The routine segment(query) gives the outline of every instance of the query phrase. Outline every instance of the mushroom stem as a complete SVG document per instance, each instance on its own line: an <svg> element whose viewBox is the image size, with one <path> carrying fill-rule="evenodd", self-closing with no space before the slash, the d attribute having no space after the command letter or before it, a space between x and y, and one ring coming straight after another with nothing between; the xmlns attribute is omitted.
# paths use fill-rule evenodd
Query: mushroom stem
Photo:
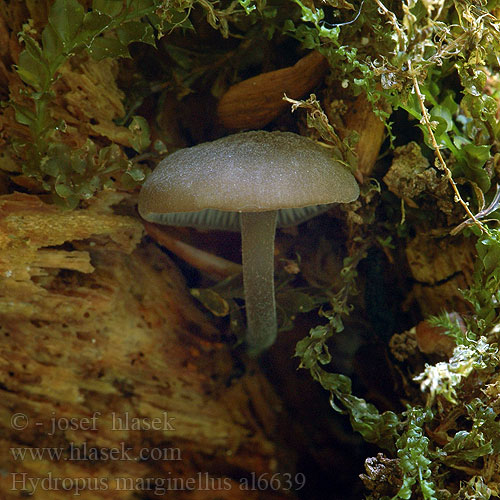
<svg viewBox="0 0 500 500"><path fill-rule="evenodd" d="M241 213L242 258L247 322L247 342L249 353L253 355L257 355L272 344L276 340L277 328L274 286L274 246L277 212L274 210L270 211Z"/></svg>

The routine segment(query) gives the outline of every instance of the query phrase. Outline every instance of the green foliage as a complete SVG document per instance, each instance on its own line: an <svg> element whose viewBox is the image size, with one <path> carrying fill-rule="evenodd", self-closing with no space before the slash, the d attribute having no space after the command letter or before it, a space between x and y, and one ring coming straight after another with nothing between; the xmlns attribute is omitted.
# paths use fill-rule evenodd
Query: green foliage
<svg viewBox="0 0 500 500"><path fill-rule="evenodd" d="M445 312L437 316L428 317L426 321L431 325L440 329L447 335L453 338L457 345L469 345L470 341L475 339L475 335L469 331L467 335L463 332L462 327L459 321L458 315L451 315Z"/></svg>
<svg viewBox="0 0 500 500"><path fill-rule="evenodd" d="M385 4L380 0L362 3L353 10L350 4L339 2L337 14L341 22L332 24L325 21L327 10L313 7L300 0L294 0L301 10L301 23L286 21L283 28L284 32L300 40L306 48L318 50L327 57L336 77L356 93L363 89L374 104L382 98L395 109L402 108L417 122L430 149L442 149L444 157L435 165L454 178L464 178L484 194L490 190L493 173L491 164L498 147L500 127L496 116L497 100L484 90L491 70L488 66L499 65L494 55L500 52L500 21L492 14L493 4L467 2L426 2L422 0L408 0L400 5L393 2ZM386 119L390 117L383 107L376 107L374 111ZM447 84L454 78L460 82L459 86ZM390 123L386 124L393 140Z"/></svg>
<svg viewBox="0 0 500 500"><path fill-rule="evenodd" d="M398 450L397 454L400 460L400 466L403 472L403 484L393 500L400 499L407 500L411 498L414 490L414 485L418 484L423 499L428 500L437 500L435 488L431 476L432 472L431 468L432 460L429 456L429 440L425 435L423 428L425 423L432 419L432 414L429 410L425 410L421 408L410 408L402 415L406 420L406 429L399 438L396 443Z"/></svg>
<svg viewBox="0 0 500 500"><path fill-rule="evenodd" d="M472 463L479 473L463 485L457 498L489 498L493 490L480 476L482 460L498 453L497 411L488 405L483 394L471 399L471 383L485 384L492 378L500 362L496 343L499 318L500 290L500 232L477 222L494 213L498 206L498 197L493 192L498 181L498 158L500 131L498 119L498 88L489 88L491 76L498 72L500 45L500 22L493 12L499 3L486 3L410 0L401 3L377 1L359 4L353 10L341 3L334 12L339 19L338 23L327 22L326 18L333 15L328 7L316 8L300 0L294 0L301 10L301 22L288 20L284 25L284 32L300 40L305 48L316 48L328 58L335 77L355 94L364 89L373 103L382 98L394 109L403 109L419 129L428 148L424 155L436 154L435 166L450 180L456 199L467 209L468 220L456 228L456 232L475 224L466 234L479 236L473 285L462 293L473 306L474 313L465 317L466 331L446 314L431 319L430 323L441 328L458 343L451 358L426 367L415 379L428 395L426 410L416 405L384 422L379 418L368 419L362 409L369 404L358 400L350 407L340 395L350 395L350 385L344 377L324 370L331 357L326 341L343 328L341 316L350 313L345 301L332 300L332 310L325 314L329 322L311 330L310 335L298 343L296 353L301 362L331 395L331 401L340 401L333 406L350 414L355 430L360 420L366 425L360 432L374 442L381 442L375 436L384 435L394 442L404 482L395 498L441 498L445 491L442 473L449 467L466 470ZM447 445L436 446L426 429L434 427L440 432L441 427L455 430L443 437ZM356 267L348 266L350 272L344 277L344 291L351 286L350 275ZM321 132L322 126L317 120L309 124ZM478 209L476 222L472 217L474 205ZM370 408L369 415L380 416L375 408Z"/></svg>
<svg viewBox="0 0 500 500"><path fill-rule="evenodd" d="M65 124L57 122L51 117L50 106L53 97L52 86L57 79L59 68L76 53L86 50L97 60L107 57L130 57L127 46L132 42L142 42L155 45L154 31L162 28L162 20L155 15L161 3L151 0L94 0L91 11L85 12L78 0L56 0L49 11L48 24L42 31L39 42L27 30L20 35L26 47L19 57L17 71L22 80L33 89L28 94L32 105L20 104L12 100L18 122L29 127L31 138L29 142L15 141L14 146L20 156L26 158L23 168L23 173L38 180L44 189L52 193L57 203L68 208L74 208L80 200L90 198L98 190L111 184L111 177L120 179L123 186L129 187L134 183L143 180L145 174L141 168L126 160L116 144L98 150L97 146L88 140L86 146L78 151L72 150L64 141ZM142 153L149 145L149 127L142 117L134 117L129 125L133 135L133 148Z"/></svg>
<svg viewBox="0 0 500 500"><path fill-rule="evenodd" d="M393 451L397 425L399 423L397 415L389 410L381 414L374 405L352 394L350 379L344 375L327 372L321 365L326 365L332 360L326 342L333 335L334 331L340 331L341 321L339 317L330 316L328 325L319 326L312 329L308 337L297 343L295 355L301 358L300 367L309 370L313 378L321 384L323 388L330 392L330 402L333 409L339 412L348 414L354 430L360 433L367 442L374 443L383 448Z"/></svg>
<svg viewBox="0 0 500 500"><path fill-rule="evenodd" d="M408 4L402 22L392 18L396 36L400 57L389 59L377 70L381 76L386 96L394 107L401 107L418 120L426 142L433 149L443 149L448 152L451 172L454 178L463 177L482 192L489 192L493 171L487 167L492 158L491 149L496 149L500 130L496 118L496 101L484 92L488 71L484 66L490 54L497 52L500 46L499 21L483 6L473 6L467 2L457 3L447 11L449 22L434 22L421 2L417 0ZM460 79L462 97L443 82L455 75ZM383 76L391 75L397 83L384 86ZM435 164L440 169L449 169L441 157ZM434 40L441 41L437 45Z"/></svg>
<svg viewBox="0 0 500 500"><path fill-rule="evenodd" d="M463 99L459 106L456 94L451 91L447 91L444 96L440 96L440 91L436 81L432 81L420 86L420 90L430 106L429 116L433 135L438 146L449 150L453 157L453 174L457 177L463 176L478 186L482 192L487 192L491 187L491 175L485 168L486 163L491 157L491 144L481 144L486 139L478 135L477 127L469 126L473 121L466 116L467 110L463 106ZM408 99L398 104L413 117L420 121L419 126L422 131L425 140L429 147L433 146L429 130L422 121L422 112L421 105L416 94L409 94ZM494 113L485 112L484 117L490 121ZM489 136L486 140L496 139Z"/></svg>
<svg viewBox="0 0 500 500"><path fill-rule="evenodd" d="M294 0L301 10L301 24L288 20L284 23L283 31L301 41L304 47L308 49L316 49L328 58L330 65L338 71L341 79L348 78L355 86L365 90L369 98L376 100L375 88L376 84L371 66L369 62L371 57L368 46L363 37L354 35L364 27L365 23L372 23L373 28L380 27L379 17L376 13L376 9L371 6L365 8L360 17L353 26L346 26L345 31L341 25L350 23L341 23L337 25L329 25L324 20L325 15L322 8L312 8L299 0ZM388 115L379 110L386 118Z"/></svg>
<svg viewBox="0 0 500 500"><path fill-rule="evenodd" d="M488 455L497 454L500 450L500 424L497 420L497 412L492 408L488 406L479 398L475 398L470 402L465 405L466 415L470 423L470 429L457 431L452 440L445 445L442 450L445 453L444 460L448 465L464 462L470 463Z"/></svg>
<svg viewBox="0 0 500 500"><path fill-rule="evenodd" d="M481 337L476 341L468 338L468 345L458 345L455 349L452 356L448 362L439 362L434 365L427 365L424 371L413 380L420 382L422 392L429 391L429 399L428 404L431 405L436 396L440 395L450 402L456 404L456 388L473 372L479 372L485 370L494 371L500 360L497 345L489 343L485 337Z"/></svg>
<svg viewBox="0 0 500 500"><path fill-rule="evenodd" d="M33 171L32 176L39 179L46 190L54 189L56 196L56 202L62 201L67 208L74 208L78 205L79 201L91 198L97 190L112 186L111 176L116 176L123 187L130 187L144 178L143 170L124 158L119 147L115 144L98 150L96 146L92 141L88 140L83 148L75 151L62 143L51 143L47 145L46 155L36 168L40 170ZM28 169L29 165L25 165L25 173L31 173Z"/></svg>
<svg viewBox="0 0 500 500"><path fill-rule="evenodd" d="M476 248L478 256L475 264L474 277L474 282L472 286L469 290L463 292L465 296L473 306L475 311L475 321L473 326L479 334L483 332L498 322L500 313L499 301L500 297L500 231L497 229L491 229L477 241Z"/></svg>
<svg viewBox="0 0 500 500"><path fill-rule="evenodd" d="M359 431L365 439L391 450L390 443L394 443L403 477L401 486L394 499L411 499L418 492L421 497L428 500L440 498L435 478L444 478L435 472L449 467L460 469L471 463L479 463L490 455L494 461L500 450L500 424L498 420L498 413L484 397L471 397L471 391L467 383L472 377L476 384L483 385L494 376L500 363L497 345L486 337L480 337L471 331L464 334L460 325L447 313L433 319L431 323L444 329L447 333L455 338L458 344L449 360L426 366L424 371L413 379L420 383L422 392L429 392L427 407L409 406L406 412L399 415L389 412L380 415L374 407L367 412L363 409L372 406L355 397L352 405L346 404L346 398L337 394L350 395L350 381L341 375L328 373L318 366L328 364L331 357L325 342L335 331L341 330L342 325L338 318L330 318L330 325L317 327L311 331L309 337L297 344L297 353L302 359L301 366L310 369L314 377L334 396L338 398L349 415L354 429ZM493 293L498 292L498 261L495 256L500 249L495 230L477 242L483 246L477 262L476 276L479 281L476 289L469 290L467 294L471 300L481 299L484 307L489 300L489 309L495 309L499 301ZM489 498L493 490L477 475L461 488L463 495L458 498ZM452 435L447 434L447 443L442 447L433 444L425 428L436 427L439 418L443 428L456 430ZM447 411L436 412L433 407L437 401L450 403ZM338 311L347 312L341 306ZM490 283L484 290L485 283Z"/></svg>
<svg viewBox="0 0 500 500"><path fill-rule="evenodd" d="M350 379L344 375L327 372L323 367L331 362L331 356L327 343L334 334L343 330L342 316L350 312L349 298L357 292L356 281L358 274L356 270L356 265L365 255L365 249L361 248L354 256L345 259L341 275L344 281L344 286L330 300L331 310L320 312L324 317L328 319L328 323L311 329L309 336L298 342L296 348L295 356L300 358L300 367L309 370L313 379L320 383L324 389L330 393L330 403L336 411L348 414L354 430L360 433L366 441L377 444L383 448L393 450L398 422L397 415L390 411L379 413L375 406L352 394Z"/></svg>
<svg viewBox="0 0 500 500"><path fill-rule="evenodd" d="M356 171L357 163L357 157L354 151L354 146L358 139L357 133L353 132L342 140L335 131L334 127L330 123L315 94L311 94L307 100L295 100L285 97L284 99L292 104L292 113L300 108L307 111L306 119L308 127L316 130L319 134L322 140L332 145L332 156L338 161L354 172Z"/></svg>
<svg viewBox="0 0 500 500"><path fill-rule="evenodd" d="M484 479L480 476L474 476L465 484L464 484L458 493L458 498L462 498L466 500L489 500L492 496L492 491L485 483Z"/></svg>

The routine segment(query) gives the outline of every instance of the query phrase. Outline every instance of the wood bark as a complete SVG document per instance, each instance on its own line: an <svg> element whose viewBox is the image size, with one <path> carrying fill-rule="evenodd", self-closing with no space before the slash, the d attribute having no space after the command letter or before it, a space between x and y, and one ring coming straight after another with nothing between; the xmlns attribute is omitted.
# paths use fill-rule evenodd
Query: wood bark
<svg viewBox="0 0 500 500"><path fill-rule="evenodd" d="M258 370L235 377L234 361L228 348L218 340L218 332L194 303L177 268L153 242L141 242L142 226L134 217L114 215L104 202L91 209L63 212L31 195L14 194L0 197L0 400L1 456L0 497L7 500L31 493L37 500L66 498L69 490L85 499L171 498L174 483L187 485L187 490L174 492L175 498L285 498L285 494L241 490L239 480L250 475L277 472L277 448L271 438L278 416L279 401ZM24 458L15 455L17 450L28 450ZM51 458L49 453L61 453L61 458Z"/></svg>

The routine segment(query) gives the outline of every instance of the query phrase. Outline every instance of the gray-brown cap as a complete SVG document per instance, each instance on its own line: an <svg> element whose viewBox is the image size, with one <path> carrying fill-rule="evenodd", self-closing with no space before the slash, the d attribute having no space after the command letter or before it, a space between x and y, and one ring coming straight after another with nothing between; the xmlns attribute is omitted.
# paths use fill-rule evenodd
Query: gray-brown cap
<svg viewBox="0 0 500 500"><path fill-rule="evenodd" d="M237 216L229 212L256 212L279 210L278 226L296 224L311 217L317 212L314 206L326 204L351 202L359 196L359 189L354 177L348 169L332 158L328 149L307 138L288 132L251 131L232 135L215 141L180 150L170 155L162 161L144 183L139 198L139 210L142 217L148 220L165 224L199 227L237 229L239 224ZM306 207L305 210L281 211Z"/></svg>

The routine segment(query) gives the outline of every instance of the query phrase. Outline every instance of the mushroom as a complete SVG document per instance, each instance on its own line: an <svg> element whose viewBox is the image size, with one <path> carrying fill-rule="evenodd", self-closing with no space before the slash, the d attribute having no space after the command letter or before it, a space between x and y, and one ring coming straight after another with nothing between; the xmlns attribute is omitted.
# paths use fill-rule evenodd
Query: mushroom
<svg viewBox="0 0 500 500"><path fill-rule="evenodd" d="M341 164L332 158L328 149L305 137L289 132L250 131L231 135L220 139L177 151L165 158L145 181L139 196L139 212L144 219L157 223L208 229L241 230L243 274L247 323L246 343L251 354L256 355L274 343L277 333L274 285L274 241L276 228L295 225L327 210L331 203L345 203L353 201L359 196L359 188L353 175Z"/></svg>

